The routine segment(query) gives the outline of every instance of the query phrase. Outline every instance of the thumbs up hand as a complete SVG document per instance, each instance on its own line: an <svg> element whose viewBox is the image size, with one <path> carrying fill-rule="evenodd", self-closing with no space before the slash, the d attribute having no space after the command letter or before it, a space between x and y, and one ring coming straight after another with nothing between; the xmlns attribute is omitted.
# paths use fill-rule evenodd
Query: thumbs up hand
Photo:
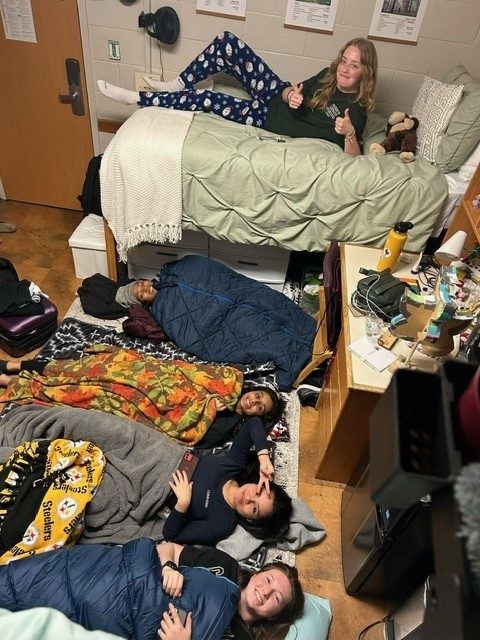
<svg viewBox="0 0 480 640"><path fill-rule="evenodd" d="M337 134L347 136L345 135L351 134L354 128L350 119L349 112L349 108L346 108L343 118L339 116L335 119L335 130Z"/></svg>
<svg viewBox="0 0 480 640"><path fill-rule="evenodd" d="M294 109L298 109L302 103L304 98L303 93L303 82L294 86L290 91L288 95L288 104L290 108Z"/></svg>

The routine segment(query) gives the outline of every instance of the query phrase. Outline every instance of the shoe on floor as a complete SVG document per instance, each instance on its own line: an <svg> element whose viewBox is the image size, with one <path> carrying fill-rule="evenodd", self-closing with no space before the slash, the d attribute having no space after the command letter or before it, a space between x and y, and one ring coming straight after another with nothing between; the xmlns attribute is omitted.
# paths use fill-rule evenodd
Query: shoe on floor
<svg viewBox="0 0 480 640"><path fill-rule="evenodd" d="M318 390L322 388L324 379L326 373L327 367L325 362L323 367L322 365L316 369L309 374L301 383L298 388L305 387L311 389L316 389Z"/></svg>
<svg viewBox="0 0 480 640"><path fill-rule="evenodd" d="M13 224L3 221L0 220L0 232L7 233L12 233L16 231L17 227Z"/></svg>
<svg viewBox="0 0 480 640"><path fill-rule="evenodd" d="M308 388L300 386L297 390L298 397L300 402L301 406L305 407L306 406L315 408L319 396L320 390L318 389Z"/></svg>

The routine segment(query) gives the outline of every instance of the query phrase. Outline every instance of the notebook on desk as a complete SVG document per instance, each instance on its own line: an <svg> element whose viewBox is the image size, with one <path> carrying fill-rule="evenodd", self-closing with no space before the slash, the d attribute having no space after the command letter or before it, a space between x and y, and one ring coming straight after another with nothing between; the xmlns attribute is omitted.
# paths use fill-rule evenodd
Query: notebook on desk
<svg viewBox="0 0 480 640"><path fill-rule="evenodd" d="M348 346L349 350L367 364L377 371L382 371L387 368L390 364L396 360L397 356L390 351L379 345L377 346L373 345L366 336L363 336Z"/></svg>

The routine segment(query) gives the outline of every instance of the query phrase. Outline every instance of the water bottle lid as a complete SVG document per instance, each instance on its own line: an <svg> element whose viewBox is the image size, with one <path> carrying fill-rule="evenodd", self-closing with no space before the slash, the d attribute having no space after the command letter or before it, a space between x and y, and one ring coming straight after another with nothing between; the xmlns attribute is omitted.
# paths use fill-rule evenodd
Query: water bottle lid
<svg viewBox="0 0 480 640"><path fill-rule="evenodd" d="M413 223L400 221L401 222L397 222L394 226L394 231L401 233L405 233L409 231L414 226Z"/></svg>

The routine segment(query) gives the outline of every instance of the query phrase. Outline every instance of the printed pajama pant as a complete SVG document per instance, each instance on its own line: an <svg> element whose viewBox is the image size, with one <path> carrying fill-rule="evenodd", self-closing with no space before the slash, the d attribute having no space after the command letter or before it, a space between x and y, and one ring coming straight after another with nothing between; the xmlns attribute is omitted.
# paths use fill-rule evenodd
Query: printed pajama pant
<svg viewBox="0 0 480 640"><path fill-rule="evenodd" d="M185 85L185 90L174 92L140 92L140 106L158 106L180 110L190 110L216 114L226 119L242 124L264 127L269 104L274 97L291 84L281 80L256 53L232 33L222 31L205 50L179 75ZM252 98L251 100L236 98L229 95L208 90L195 90L195 84L222 70L237 79Z"/></svg>

